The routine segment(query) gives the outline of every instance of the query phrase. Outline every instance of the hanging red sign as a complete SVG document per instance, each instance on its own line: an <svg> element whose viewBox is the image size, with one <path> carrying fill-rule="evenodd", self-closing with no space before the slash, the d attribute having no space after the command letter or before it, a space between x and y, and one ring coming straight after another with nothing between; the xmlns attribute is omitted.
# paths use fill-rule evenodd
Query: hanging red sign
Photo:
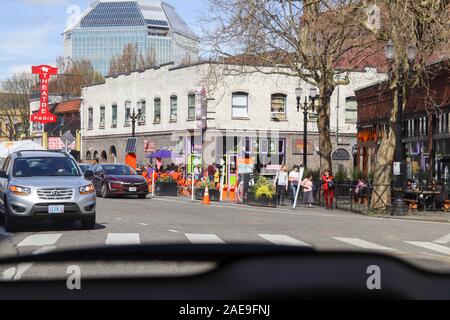
<svg viewBox="0 0 450 320"><path fill-rule="evenodd" d="M57 121L57 117L49 112L48 103L49 105L48 94L49 80L51 75L57 75L58 69L47 65L42 65L38 66L32 66L32 74L38 74L41 82L40 85L40 96L41 94L40 103L40 107L38 113L31 115L31 122L38 122L43 124L48 123L53 123Z"/></svg>

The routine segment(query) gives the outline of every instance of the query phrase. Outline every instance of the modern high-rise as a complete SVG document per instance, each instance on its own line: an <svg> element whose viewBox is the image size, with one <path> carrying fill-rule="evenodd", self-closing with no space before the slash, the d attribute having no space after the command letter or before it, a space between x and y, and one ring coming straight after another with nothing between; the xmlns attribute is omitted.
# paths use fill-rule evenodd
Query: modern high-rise
<svg viewBox="0 0 450 320"><path fill-rule="evenodd" d="M99 0L92 3L89 8L64 31L64 58L75 60L90 60L95 69L104 75L108 74L110 61L113 56L121 53L127 44L136 44L141 54L150 53L158 65L172 62L176 65L180 65L183 61L194 62L198 59L198 38L176 11L174 7L159 0Z"/></svg>

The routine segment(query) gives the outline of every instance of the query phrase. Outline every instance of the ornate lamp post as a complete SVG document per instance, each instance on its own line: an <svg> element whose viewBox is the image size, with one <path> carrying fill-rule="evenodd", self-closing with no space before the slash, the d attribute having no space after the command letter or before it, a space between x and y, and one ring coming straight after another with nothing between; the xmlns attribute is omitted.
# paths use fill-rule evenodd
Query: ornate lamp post
<svg viewBox="0 0 450 320"><path fill-rule="evenodd" d="M307 166L307 151L308 153L307 144L307 134L308 129L307 125L308 121L308 97L305 97L303 112L304 117L303 118L304 122L303 137L303 165L306 170ZM311 101L312 105L312 111L314 112L315 101L317 98L318 94L317 89L314 87L310 89L309 101ZM296 88L295 93L296 91L297 103L297 112L300 112L301 103L302 88Z"/></svg>
<svg viewBox="0 0 450 320"><path fill-rule="evenodd" d="M138 111L137 115L136 112L134 108L133 109L132 113L130 117L132 124L132 135L133 139L135 137L135 133L136 121L137 120L141 117L141 110L138 110Z"/></svg>

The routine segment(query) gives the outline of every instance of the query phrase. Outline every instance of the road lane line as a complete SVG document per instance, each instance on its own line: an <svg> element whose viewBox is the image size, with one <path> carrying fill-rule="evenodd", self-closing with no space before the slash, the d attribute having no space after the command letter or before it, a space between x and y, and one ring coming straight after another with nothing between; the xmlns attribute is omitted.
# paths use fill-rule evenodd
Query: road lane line
<svg viewBox="0 0 450 320"><path fill-rule="evenodd" d="M267 234L258 234L258 236L276 245L298 246L311 247L311 245L307 243L301 241L290 237L285 235Z"/></svg>
<svg viewBox="0 0 450 320"><path fill-rule="evenodd" d="M439 244L446 244L450 243L450 234L448 234L444 236L432 242Z"/></svg>
<svg viewBox="0 0 450 320"><path fill-rule="evenodd" d="M185 234L188 239L194 244L224 244L225 242L219 238L219 237L214 234Z"/></svg>
<svg viewBox="0 0 450 320"><path fill-rule="evenodd" d="M380 245L360 239L356 238L348 238L334 237L334 239L343 242L360 248L373 250L394 251L398 251L395 249Z"/></svg>
<svg viewBox="0 0 450 320"><path fill-rule="evenodd" d="M140 235L137 233L108 233L106 241L106 245L139 245L140 243Z"/></svg>
<svg viewBox="0 0 450 320"><path fill-rule="evenodd" d="M41 234L37 235L33 235L29 236L23 240L17 245L18 247L33 246L40 246L38 247L47 246L51 246L55 244L60 238L63 234Z"/></svg>
<svg viewBox="0 0 450 320"><path fill-rule="evenodd" d="M171 229L167 231L170 231L168 232L179 233L179 231Z"/></svg>
<svg viewBox="0 0 450 320"><path fill-rule="evenodd" d="M139 225L144 226L148 226L148 224L144 223L139 223Z"/></svg>
<svg viewBox="0 0 450 320"><path fill-rule="evenodd" d="M34 263L22 263L3 271L1 278L0 276L0 280L5 281L19 281L26 272L34 266ZM33 252L32 255L36 255L48 253L56 249L56 246L45 246Z"/></svg>
<svg viewBox="0 0 450 320"><path fill-rule="evenodd" d="M405 241L406 243L423 248L441 253L445 254L450 256L450 248L433 243L427 242L406 241Z"/></svg>

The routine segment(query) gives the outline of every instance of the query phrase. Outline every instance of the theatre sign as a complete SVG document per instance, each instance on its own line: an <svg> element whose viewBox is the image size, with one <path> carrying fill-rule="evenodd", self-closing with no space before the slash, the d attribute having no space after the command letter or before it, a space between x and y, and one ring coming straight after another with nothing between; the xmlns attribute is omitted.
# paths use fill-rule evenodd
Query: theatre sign
<svg viewBox="0 0 450 320"><path fill-rule="evenodd" d="M57 75L58 69L47 65L42 65L38 66L32 66L32 74L38 74L40 79L40 107L38 112L31 115L30 120L32 122L36 122L44 124L49 123L53 123L57 121L57 116L50 113L48 106L49 102L48 96L49 80L52 75Z"/></svg>

